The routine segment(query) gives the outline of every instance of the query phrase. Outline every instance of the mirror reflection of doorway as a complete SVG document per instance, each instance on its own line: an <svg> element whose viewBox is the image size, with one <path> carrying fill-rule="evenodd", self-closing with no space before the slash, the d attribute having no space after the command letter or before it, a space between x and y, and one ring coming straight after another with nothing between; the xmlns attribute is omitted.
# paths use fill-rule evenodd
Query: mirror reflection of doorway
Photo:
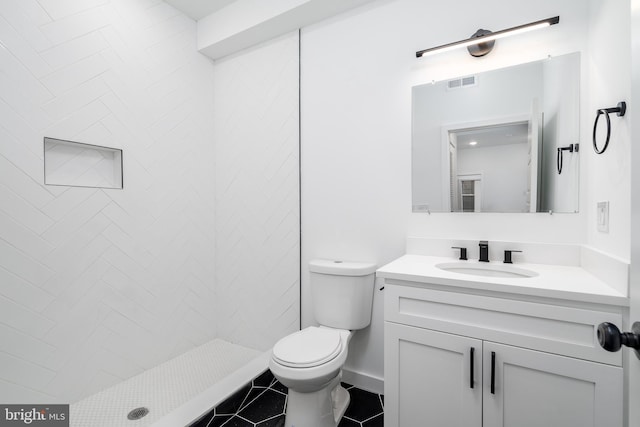
<svg viewBox="0 0 640 427"><path fill-rule="evenodd" d="M534 212L537 204L536 196L539 173L538 155L541 144L538 135L532 135L531 120L522 118L493 121L487 124L454 128L449 128L447 132L449 153L449 203L451 212L481 212L485 211Z"/></svg>

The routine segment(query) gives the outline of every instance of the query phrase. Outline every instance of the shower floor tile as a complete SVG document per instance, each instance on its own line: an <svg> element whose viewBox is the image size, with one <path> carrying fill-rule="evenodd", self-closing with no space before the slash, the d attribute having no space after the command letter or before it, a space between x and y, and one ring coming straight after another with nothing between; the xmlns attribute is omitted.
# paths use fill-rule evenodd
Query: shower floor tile
<svg viewBox="0 0 640 427"><path fill-rule="evenodd" d="M259 356L261 352L216 339L129 379L71 405L70 410L70 427L141 427L150 426L174 410L192 399ZM149 409L148 415L134 422L127 419L128 412L139 407L145 407Z"/></svg>
<svg viewBox="0 0 640 427"><path fill-rule="evenodd" d="M287 398L287 388L277 381L268 369L262 374L221 403L215 408L190 425L190 427L284 427ZM338 427L383 427L383 412L384 400L383 396L360 389L345 383L341 383L351 394L351 401Z"/></svg>

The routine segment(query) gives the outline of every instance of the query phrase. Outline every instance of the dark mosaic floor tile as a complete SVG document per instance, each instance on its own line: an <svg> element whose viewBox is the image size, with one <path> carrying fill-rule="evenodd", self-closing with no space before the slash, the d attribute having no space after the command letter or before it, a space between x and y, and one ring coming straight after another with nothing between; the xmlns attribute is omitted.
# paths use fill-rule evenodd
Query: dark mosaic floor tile
<svg viewBox="0 0 640 427"><path fill-rule="evenodd" d="M361 427L361 424L352 420L343 417L338 425L338 427Z"/></svg>
<svg viewBox="0 0 640 427"><path fill-rule="evenodd" d="M253 387L247 394L246 398L245 398L237 412L239 412L252 403L256 398L267 390L268 389L262 388L257 388Z"/></svg>
<svg viewBox="0 0 640 427"><path fill-rule="evenodd" d="M281 416L256 424L256 427L284 427L285 419L285 415L281 415Z"/></svg>
<svg viewBox="0 0 640 427"><path fill-rule="evenodd" d="M268 389L250 404L241 411L240 410L239 415L253 422L260 422L271 418L277 415L284 414L286 400L286 396L273 390Z"/></svg>
<svg viewBox="0 0 640 427"><path fill-rule="evenodd" d="M219 404L216 408L216 414L235 414L238 410L245 399L247 395L251 390L251 385L247 384L228 398Z"/></svg>
<svg viewBox="0 0 640 427"><path fill-rule="evenodd" d="M253 385L256 387L269 387L272 383L274 379L274 377L271 371L270 370L266 370L266 371L253 380Z"/></svg>
<svg viewBox="0 0 640 427"><path fill-rule="evenodd" d="M224 427L254 427L255 425L256 424L247 421L238 416L235 416L232 418L227 422L223 424Z"/></svg>
<svg viewBox="0 0 640 427"><path fill-rule="evenodd" d="M219 415L214 417L214 418L211 422L207 427L220 427L224 425L228 425L226 424L225 423L234 416L232 415Z"/></svg>
<svg viewBox="0 0 640 427"><path fill-rule="evenodd" d="M281 392L282 393L287 394L288 392L288 388L278 381L276 380L270 387L270 388Z"/></svg>
<svg viewBox="0 0 640 427"><path fill-rule="evenodd" d="M363 421L382 413L383 409L380 400L379 395L356 388L349 389L349 391L351 398L350 404L345 413L346 417L359 421Z"/></svg>
<svg viewBox="0 0 640 427"><path fill-rule="evenodd" d="M362 427L383 427L384 425L384 416L385 415L381 414L373 418L362 423Z"/></svg>
<svg viewBox="0 0 640 427"><path fill-rule="evenodd" d="M286 400L288 389L278 381L268 369L220 404L215 410L218 415L213 418L213 411L193 423L190 427L284 427ZM362 390L348 383L342 382L342 386L350 392L351 402L343 418L338 427L383 427L383 416L384 396Z"/></svg>
<svg viewBox="0 0 640 427"><path fill-rule="evenodd" d="M199 419L188 426L190 427L207 427L207 426L214 415L214 411L213 410L203 416Z"/></svg>

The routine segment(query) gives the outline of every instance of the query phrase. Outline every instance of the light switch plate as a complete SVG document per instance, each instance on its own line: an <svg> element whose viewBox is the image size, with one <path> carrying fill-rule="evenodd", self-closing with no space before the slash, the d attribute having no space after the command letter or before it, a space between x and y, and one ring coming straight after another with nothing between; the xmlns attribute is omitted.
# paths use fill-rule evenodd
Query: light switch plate
<svg viewBox="0 0 640 427"><path fill-rule="evenodd" d="M599 232L608 233L609 231L609 201L597 202L597 228Z"/></svg>

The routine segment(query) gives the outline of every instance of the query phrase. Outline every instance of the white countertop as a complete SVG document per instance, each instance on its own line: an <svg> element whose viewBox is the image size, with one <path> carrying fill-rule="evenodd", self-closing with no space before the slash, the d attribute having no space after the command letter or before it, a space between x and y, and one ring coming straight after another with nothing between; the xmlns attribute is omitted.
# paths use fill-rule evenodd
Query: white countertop
<svg viewBox="0 0 640 427"><path fill-rule="evenodd" d="M553 298L591 303L621 306L629 306L629 300L627 296L621 293L580 267L521 263L513 263L513 267L531 270L538 274L534 277L510 278L477 276L447 271L441 269L435 266L441 263L459 262L471 265L485 264L474 260L458 261L454 258L419 255L405 255L379 268L376 273L377 277L421 283L496 292L502 292L548 298ZM496 264L503 264L498 261L491 261Z"/></svg>

